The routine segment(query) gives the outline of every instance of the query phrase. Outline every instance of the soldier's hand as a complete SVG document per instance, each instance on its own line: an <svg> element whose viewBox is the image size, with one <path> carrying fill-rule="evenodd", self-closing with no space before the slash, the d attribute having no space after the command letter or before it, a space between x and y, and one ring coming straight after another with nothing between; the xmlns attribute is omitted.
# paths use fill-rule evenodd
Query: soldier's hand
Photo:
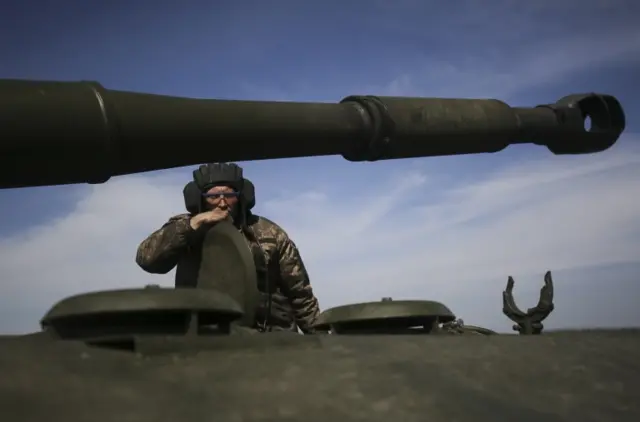
<svg viewBox="0 0 640 422"><path fill-rule="evenodd" d="M217 208L216 209L198 214L190 219L190 223L191 227L195 230L199 229L202 225L207 224L213 224L228 218L229 214L228 210L224 210Z"/></svg>

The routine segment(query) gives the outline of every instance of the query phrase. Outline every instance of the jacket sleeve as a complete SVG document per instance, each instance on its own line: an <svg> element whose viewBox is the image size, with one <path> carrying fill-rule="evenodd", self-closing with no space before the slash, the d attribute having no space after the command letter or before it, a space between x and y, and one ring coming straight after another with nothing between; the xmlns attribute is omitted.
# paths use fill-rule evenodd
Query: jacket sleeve
<svg viewBox="0 0 640 422"><path fill-rule="evenodd" d="M189 223L190 217L187 213L173 217L159 229L153 233L148 237L139 245L136 256L136 263L144 270L150 273L159 274L165 274L172 270L177 264L182 252L184 252L189 244L194 232Z"/></svg>
<svg viewBox="0 0 640 422"><path fill-rule="evenodd" d="M293 241L289 239L285 233L281 231L278 244L280 275L282 282L282 288L289 300L293 310L297 325L303 333L308 334L313 332L312 325L320 314L319 303L313 292L309 277L299 252Z"/></svg>

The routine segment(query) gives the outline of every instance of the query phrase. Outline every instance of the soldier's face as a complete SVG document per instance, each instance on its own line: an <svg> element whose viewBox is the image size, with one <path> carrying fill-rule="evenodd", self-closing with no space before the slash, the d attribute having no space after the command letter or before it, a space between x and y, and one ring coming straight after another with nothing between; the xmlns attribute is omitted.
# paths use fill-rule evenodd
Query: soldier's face
<svg viewBox="0 0 640 422"><path fill-rule="evenodd" d="M205 195L205 202L208 209L212 210L217 208L223 210L227 210L232 214L238 204L238 192L227 186L215 186L207 191Z"/></svg>

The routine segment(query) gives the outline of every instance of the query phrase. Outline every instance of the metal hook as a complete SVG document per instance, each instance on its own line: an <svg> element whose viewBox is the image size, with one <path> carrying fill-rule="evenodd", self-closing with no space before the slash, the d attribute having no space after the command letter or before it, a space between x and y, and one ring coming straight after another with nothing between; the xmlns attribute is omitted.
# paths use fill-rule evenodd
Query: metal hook
<svg viewBox="0 0 640 422"><path fill-rule="evenodd" d="M507 286L503 294L503 314L516 323L513 327L513 329L523 335L531 335L540 334L543 329L542 321L547 318L554 309L553 298L554 293L551 272L547 271L544 277L544 285L540 291L540 297L538 303L535 307L528 309L526 313L521 310L515 303L512 291L515 283L513 277L509 276Z"/></svg>

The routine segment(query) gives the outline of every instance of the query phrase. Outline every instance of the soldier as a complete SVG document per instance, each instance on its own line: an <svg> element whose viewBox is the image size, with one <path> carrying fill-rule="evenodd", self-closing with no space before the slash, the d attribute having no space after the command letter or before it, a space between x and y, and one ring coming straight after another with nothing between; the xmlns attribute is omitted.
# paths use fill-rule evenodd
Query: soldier
<svg viewBox="0 0 640 422"><path fill-rule="evenodd" d="M265 218L251 213L243 200L243 187L247 181L243 177L243 168L232 163L202 165L194 174L194 181L204 199L199 213L177 215L143 241L137 250L136 263L148 273L164 274L176 267L176 287L194 285L199 263L199 245L202 241L202 232L221 220L230 219L240 229L251 247L258 271L262 267L273 286L269 307L262 306L256 313L256 320L266 320L266 308L270 308L269 324L273 329L297 331L297 326L304 334L313 333L311 326L319 314L319 303L313 292L306 269L296 246L281 227ZM265 288L258 273L260 294L266 295Z"/></svg>

